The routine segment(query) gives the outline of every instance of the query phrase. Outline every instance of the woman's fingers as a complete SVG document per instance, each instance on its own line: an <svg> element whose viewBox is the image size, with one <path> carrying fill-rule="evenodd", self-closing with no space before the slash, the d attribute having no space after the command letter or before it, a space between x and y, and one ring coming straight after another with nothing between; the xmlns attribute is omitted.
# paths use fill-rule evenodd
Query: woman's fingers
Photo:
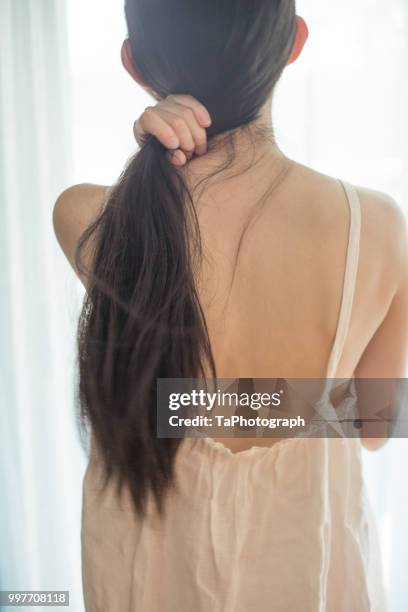
<svg viewBox="0 0 408 612"><path fill-rule="evenodd" d="M178 148L182 149L187 155L194 152L196 147L194 137L195 126L191 125L192 121L189 122L186 118L186 113L182 110L174 109L174 107L167 103L166 107L162 106L163 107L158 106L156 110L161 119L165 121L172 129L178 140ZM205 133L203 128L197 127L200 129Z"/></svg>
<svg viewBox="0 0 408 612"><path fill-rule="evenodd" d="M194 155L204 155L207 150L207 137L204 125L209 126L211 122L208 112L203 105L190 95L170 95L153 107L147 107L141 116L134 124L134 133L137 143L142 147L149 133L154 136L169 150L168 159L177 165L182 165Z"/></svg>
<svg viewBox="0 0 408 612"><path fill-rule="evenodd" d="M170 94L165 100L171 102L183 105L192 109L197 119L198 123L204 127L209 127L211 124L211 118L205 106L192 96L179 94L174 95Z"/></svg>
<svg viewBox="0 0 408 612"><path fill-rule="evenodd" d="M197 118L197 110L178 101L170 96L166 100L166 108L178 118L180 128L184 124L188 129L193 141L192 151L197 155L202 155L206 153L207 149L207 137L205 129L199 122ZM182 145L181 148L185 149Z"/></svg>
<svg viewBox="0 0 408 612"><path fill-rule="evenodd" d="M146 137L150 134L154 136L168 149L176 149L180 145L177 135L169 124L161 116L157 111L157 107L147 107L138 120L135 121L134 126L134 135L137 142L141 146L145 143Z"/></svg>
<svg viewBox="0 0 408 612"><path fill-rule="evenodd" d="M167 152L167 156L170 162L178 166L181 166L185 164L188 160L185 153L179 149L178 149L174 151L169 151Z"/></svg>

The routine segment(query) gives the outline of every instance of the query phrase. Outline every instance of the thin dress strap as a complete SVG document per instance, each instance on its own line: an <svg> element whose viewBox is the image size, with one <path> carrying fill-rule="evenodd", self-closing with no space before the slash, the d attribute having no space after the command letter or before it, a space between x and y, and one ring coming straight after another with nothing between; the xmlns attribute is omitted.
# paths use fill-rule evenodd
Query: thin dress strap
<svg viewBox="0 0 408 612"><path fill-rule="evenodd" d="M361 220L361 209L359 197L355 187L343 181L340 181L346 194L350 210L349 236L343 286L343 290L339 316L336 334L329 359L326 377L331 378L335 377L338 366L345 344L349 328L354 297L359 258L360 246Z"/></svg>

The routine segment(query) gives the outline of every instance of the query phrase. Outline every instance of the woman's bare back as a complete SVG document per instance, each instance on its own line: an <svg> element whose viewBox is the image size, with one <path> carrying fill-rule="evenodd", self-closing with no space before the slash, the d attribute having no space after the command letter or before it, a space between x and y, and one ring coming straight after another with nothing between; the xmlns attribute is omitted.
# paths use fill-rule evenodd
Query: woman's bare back
<svg viewBox="0 0 408 612"><path fill-rule="evenodd" d="M203 194L195 199L204 251L202 269L197 281L219 378L324 378L337 326L342 295L350 217L346 196L340 181L283 158L274 152L244 173L238 166L232 179L208 184ZM392 199L381 193L359 188L362 220L359 264L349 332L336 377L401 377L405 375L408 334L408 279L407 234L404 215ZM54 208L54 224L58 238L72 265L75 247L81 233L97 215L106 198L106 187L79 184L63 193ZM208 170L208 156L194 160L184 169L191 189ZM231 450L239 451L261 442L256 439L221 439ZM275 442L269 438L264 444Z"/></svg>

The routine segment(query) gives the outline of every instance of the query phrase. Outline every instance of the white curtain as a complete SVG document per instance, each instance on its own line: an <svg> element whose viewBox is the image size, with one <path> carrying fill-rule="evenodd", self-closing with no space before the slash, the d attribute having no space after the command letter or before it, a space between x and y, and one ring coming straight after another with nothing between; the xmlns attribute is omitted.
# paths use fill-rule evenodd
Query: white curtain
<svg viewBox="0 0 408 612"><path fill-rule="evenodd" d="M81 484L85 461L77 436L74 408L75 327L82 291L54 241L51 224L51 208L57 194L69 183L85 182L113 183L133 149L132 122L152 100L131 82L120 66L119 52L125 29L120 0L0 0L0 112L1 148L0 171L1 333L0 356L0 492L0 589L70 589L72 609L82 612L79 544ZM273 116L278 140L288 155L320 170L359 184L386 191L407 207L408 200L408 89L406 79L408 60L408 10L405 0L389 0L386 4L373 0L300 0L297 8L310 24L310 39L302 59L286 71L278 92ZM408 497L402 476L408 452L407 440L394 440L376 454L364 453L366 477L380 528L390 612L405 612L408 605L406 573L408 532Z"/></svg>
<svg viewBox="0 0 408 612"><path fill-rule="evenodd" d="M53 201L71 179L70 141L71 131L65 3L60 0L1 0L0 5L0 252L1 256L0 351L0 589L71 590L71 609L80 611L83 607L80 589L79 538L80 485L84 462L77 436L73 406L73 367L76 301L75 286L53 236L51 214Z"/></svg>

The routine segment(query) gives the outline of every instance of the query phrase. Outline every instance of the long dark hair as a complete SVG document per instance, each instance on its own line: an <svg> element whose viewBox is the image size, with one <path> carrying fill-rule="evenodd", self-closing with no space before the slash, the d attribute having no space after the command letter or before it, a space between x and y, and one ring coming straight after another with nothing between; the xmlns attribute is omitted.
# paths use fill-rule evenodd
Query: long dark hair
<svg viewBox="0 0 408 612"><path fill-rule="evenodd" d="M189 378L217 376L209 338L195 283L201 254L200 235L192 196L181 171L168 160L163 146L151 136L133 158L110 193L102 212L79 240L75 264L88 278L88 287L78 327L80 415L83 423L89 424L104 464L105 484L115 475L119 486L128 485L136 512L143 516L149 492L153 494L158 510L162 513L165 494L174 482L174 462L181 439L158 439L156 431L156 382L158 378ZM126 17L133 58L143 80L161 100L171 94L191 94L206 106L213 120L207 134L209 143L214 136L251 126L268 99L292 51L296 29L295 0L126 0ZM90 271L84 266L81 256L85 248L92 254Z"/></svg>

